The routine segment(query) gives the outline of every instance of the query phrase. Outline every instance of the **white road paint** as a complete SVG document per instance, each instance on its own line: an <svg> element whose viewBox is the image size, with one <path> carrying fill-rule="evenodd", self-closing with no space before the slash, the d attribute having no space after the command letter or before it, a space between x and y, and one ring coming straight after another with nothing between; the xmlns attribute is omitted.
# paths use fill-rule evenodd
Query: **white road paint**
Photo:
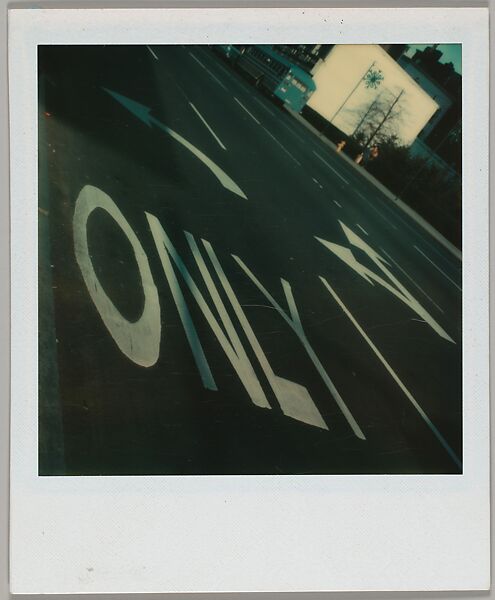
<svg viewBox="0 0 495 600"><path fill-rule="evenodd" d="M259 99L255 97L253 97L254 102L255 101L265 110L272 116L275 117L274 113Z"/></svg>
<svg viewBox="0 0 495 600"><path fill-rule="evenodd" d="M200 119L209 131L220 146L223 150L226 150L226 148L210 126L195 106L192 102L189 102L189 104Z"/></svg>
<svg viewBox="0 0 495 600"><path fill-rule="evenodd" d="M230 284L210 243L206 240L202 240L204 246L213 265L217 275L232 306L242 328L252 348L282 410L285 415L311 425L324 429L328 428L306 388L296 383L276 375L272 369Z"/></svg>
<svg viewBox="0 0 495 600"><path fill-rule="evenodd" d="M161 334L161 320L159 298L145 251L133 230L115 203L106 193L94 186L86 185L81 191L76 201L73 219L74 246L76 259L89 293L108 331L121 351L133 362L144 367L150 367L156 363L159 357ZM122 315L108 296L99 281L93 266L88 246L87 231L88 220L95 209L102 209L113 218L127 238L132 247L139 271L144 298L143 312L137 321L130 322Z"/></svg>
<svg viewBox="0 0 495 600"><path fill-rule="evenodd" d="M411 276L391 257L389 253L387 253L382 247L381 249L382 253L393 263L394 263L399 270L420 290L441 313L444 313L444 310L437 304Z"/></svg>
<svg viewBox="0 0 495 600"><path fill-rule="evenodd" d="M355 257L350 248L341 246L337 244L316 237L317 240L370 284L377 283L388 291L408 306L420 317L442 338L452 343L456 343L433 317L405 287L391 272L387 267L387 261L382 257L353 231L339 220L342 229L350 244L366 253L368 256L386 277L385 279L358 261Z"/></svg>
<svg viewBox="0 0 495 600"><path fill-rule="evenodd" d="M279 125L280 125L290 132L291 134L297 138L302 145L306 145L306 142L290 127L285 123L283 121L279 120Z"/></svg>
<svg viewBox="0 0 495 600"><path fill-rule="evenodd" d="M367 205L375 211L378 215L390 225L393 229L398 230L398 228L395 224L390 221L388 217L384 214L373 204L371 200L368 199L364 196L358 191L356 191L356 194L362 198L367 204Z"/></svg>
<svg viewBox="0 0 495 600"><path fill-rule="evenodd" d="M312 346L311 346L303 328L290 285L287 281L281 279L284 293L288 305L290 316L287 314L251 271L239 257L232 255L234 259L249 278L275 309L296 335L302 344L314 366L324 382L350 426L355 435L360 439L365 440L365 436L337 389L325 370Z"/></svg>
<svg viewBox="0 0 495 600"><path fill-rule="evenodd" d="M356 225L365 235L369 236L368 232L359 224L356 223Z"/></svg>
<svg viewBox="0 0 495 600"><path fill-rule="evenodd" d="M321 281L367 343L392 377L423 420L427 425L440 443L447 452L458 468L462 469L462 463L440 432L417 401L412 394L404 384L378 349L348 309L343 302L324 277L320 276Z"/></svg>
<svg viewBox="0 0 495 600"><path fill-rule="evenodd" d="M301 164L285 147L271 132L264 127L262 125L262 128L281 149L299 166L301 166Z"/></svg>
<svg viewBox="0 0 495 600"><path fill-rule="evenodd" d="M334 200L332 201L340 208L342 208L342 206L338 201Z"/></svg>
<svg viewBox="0 0 495 600"><path fill-rule="evenodd" d="M233 98L250 117L259 125L261 125L260 121L246 108L238 98L234 96Z"/></svg>
<svg viewBox="0 0 495 600"><path fill-rule="evenodd" d="M225 91L228 91L224 84L210 71L207 66L193 54L190 52L187 53L207 72Z"/></svg>
<svg viewBox="0 0 495 600"><path fill-rule="evenodd" d="M425 254L424 253L421 249L414 245L414 248L427 260L447 279L460 291L462 291L461 287L454 281L439 267Z"/></svg>
<svg viewBox="0 0 495 600"><path fill-rule="evenodd" d="M322 157L316 152L314 150L313 153L318 158L343 181L348 185L349 185L349 181L347 180L333 167Z"/></svg>
<svg viewBox="0 0 495 600"><path fill-rule="evenodd" d="M253 403L261 408L271 408L263 390L229 316L200 254L193 237L186 233L187 238L195 259L205 283L219 314L222 323L223 329L218 322L181 258L156 217L150 213L146 213L148 221L166 277L168 282L196 363L204 385L207 389L218 390L216 385L183 294L172 266L172 259L223 350L246 390Z"/></svg>
<svg viewBox="0 0 495 600"><path fill-rule="evenodd" d="M200 150L178 133L160 121L150 114L151 109L137 102L106 88L102 88L108 93L129 110L133 114L149 127L153 125L159 128L185 147L205 165L206 165L225 188L244 199L248 199L236 183L213 161Z"/></svg>
<svg viewBox="0 0 495 600"><path fill-rule="evenodd" d="M222 186L244 199L248 199L244 193L240 188L218 165L186 139L167 126L161 126L169 135L175 139L185 147L210 169L215 176L220 182Z"/></svg>
<svg viewBox="0 0 495 600"><path fill-rule="evenodd" d="M184 232L193 256L221 322L218 322L181 258L156 217L146 212L148 221L175 303L204 386L208 389L216 391L217 387L172 264L172 260L175 265L247 392L253 404L262 408L270 409L271 407L239 337L194 237L189 232ZM249 342L285 415L314 426L324 429L328 429L306 388L276 375L271 368L267 359L222 268L210 243L206 239L202 241L216 273Z"/></svg>
<svg viewBox="0 0 495 600"><path fill-rule="evenodd" d="M155 59L156 60L158 61L159 59L158 57L149 45L146 46L149 51Z"/></svg>

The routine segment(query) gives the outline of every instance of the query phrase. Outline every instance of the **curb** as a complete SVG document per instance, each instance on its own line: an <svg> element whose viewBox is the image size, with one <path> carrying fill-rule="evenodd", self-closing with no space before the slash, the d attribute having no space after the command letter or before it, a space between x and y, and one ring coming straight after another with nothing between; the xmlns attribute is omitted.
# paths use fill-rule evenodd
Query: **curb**
<svg viewBox="0 0 495 600"><path fill-rule="evenodd" d="M393 193L385 186L367 171L358 165L348 156L339 152L340 157L344 160L378 189L391 201L418 224L437 241L442 245L459 260L462 261L462 252L420 215L413 209ZM298 113L284 106L285 110L300 123L320 139L326 145L336 151L336 145L327 138L319 131Z"/></svg>

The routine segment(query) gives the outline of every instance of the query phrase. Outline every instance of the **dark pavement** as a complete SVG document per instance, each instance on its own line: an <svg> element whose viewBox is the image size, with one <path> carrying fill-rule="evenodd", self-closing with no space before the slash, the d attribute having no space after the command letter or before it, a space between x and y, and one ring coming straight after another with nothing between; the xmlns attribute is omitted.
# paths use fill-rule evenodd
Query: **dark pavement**
<svg viewBox="0 0 495 600"><path fill-rule="evenodd" d="M457 473L462 469L462 422L461 263L387 199L355 169L230 68L210 48L173 46L40 47L40 247L40 458L40 474L206 474ZM97 201L108 197L135 235L134 247L120 224ZM80 240L87 240L87 252L97 280L86 283ZM77 206L96 206L86 221L74 217ZM137 332L143 311L149 318L149 328ZM113 309L97 303L110 297Z"/></svg>

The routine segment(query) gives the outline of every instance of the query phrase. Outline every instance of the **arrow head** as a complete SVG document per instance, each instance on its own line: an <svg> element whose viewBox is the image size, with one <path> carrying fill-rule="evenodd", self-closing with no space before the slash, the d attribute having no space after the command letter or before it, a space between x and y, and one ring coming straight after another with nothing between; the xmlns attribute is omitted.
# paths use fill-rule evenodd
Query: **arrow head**
<svg viewBox="0 0 495 600"><path fill-rule="evenodd" d="M102 89L110 95L121 104L135 116L142 121L150 128L152 123L152 118L150 114L151 108L141 104L129 98L111 90L104 87Z"/></svg>

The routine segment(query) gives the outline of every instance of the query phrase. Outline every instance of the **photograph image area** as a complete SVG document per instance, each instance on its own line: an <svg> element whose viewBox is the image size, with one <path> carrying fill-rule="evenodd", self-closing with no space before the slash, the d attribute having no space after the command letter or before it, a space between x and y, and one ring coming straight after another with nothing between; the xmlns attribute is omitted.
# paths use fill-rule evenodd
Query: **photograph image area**
<svg viewBox="0 0 495 600"><path fill-rule="evenodd" d="M39 475L272 475L459 474L463 473L462 332L462 45L435 43L428 44L170 45L38 45L38 399Z"/></svg>

